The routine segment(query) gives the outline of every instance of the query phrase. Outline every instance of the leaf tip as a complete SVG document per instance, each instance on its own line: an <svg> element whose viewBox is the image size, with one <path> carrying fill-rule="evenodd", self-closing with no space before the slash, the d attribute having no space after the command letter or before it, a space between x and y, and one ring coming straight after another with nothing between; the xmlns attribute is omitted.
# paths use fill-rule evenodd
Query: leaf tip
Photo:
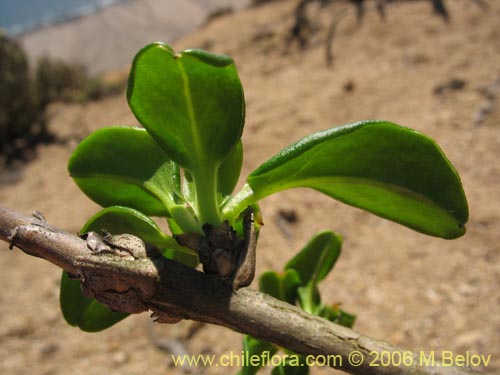
<svg viewBox="0 0 500 375"><path fill-rule="evenodd" d="M216 67L221 67L221 68L232 65L234 64L234 60L229 56L220 54L216 54L208 52L204 50L198 49L188 49L183 51L178 55L182 56L187 55L195 58L203 62Z"/></svg>

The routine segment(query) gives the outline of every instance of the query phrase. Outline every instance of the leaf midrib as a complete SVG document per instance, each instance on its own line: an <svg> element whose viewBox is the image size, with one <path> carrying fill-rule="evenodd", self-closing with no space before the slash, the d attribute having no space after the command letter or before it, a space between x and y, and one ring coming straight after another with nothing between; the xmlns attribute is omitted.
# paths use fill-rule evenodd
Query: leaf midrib
<svg viewBox="0 0 500 375"><path fill-rule="evenodd" d="M193 141L193 146L196 159L198 156L203 154L202 146L200 142L200 134L198 130L199 126L194 109L189 82L189 78L185 70L185 68L182 62L182 54L180 59L179 57L177 60L182 79L184 96L186 100L186 104L189 120L189 128Z"/></svg>

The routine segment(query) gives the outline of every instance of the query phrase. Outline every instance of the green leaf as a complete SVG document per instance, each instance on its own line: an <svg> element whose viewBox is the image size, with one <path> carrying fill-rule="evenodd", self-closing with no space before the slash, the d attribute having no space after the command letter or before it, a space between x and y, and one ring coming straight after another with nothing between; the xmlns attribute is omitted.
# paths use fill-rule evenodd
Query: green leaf
<svg viewBox="0 0 500 375"><path fill-rule="evenodd" d="M220 194L223 199L231 194L236 186L237 185L241 170L243 161L243 148L241 140L240 140L222 164L218 172L218 189Z"/></svg>
<svg viewBox="0 0 500 375"><path fill-rule="evenodd" d="M297 289L297 298L299 302L301 308L308 313L314 315L318 315L318 312L322 306L321 301L321 296L318 288L315 284L311 282L305 286L302 286Z"/></svg>
<svg viewBox="0 0 500 375"><path fill-rule="evenodd" d="M114 206L103 209L88 220L86 224L81 229L82 234L91 231L95 231L100 234L104 230L113 234L120 234L127 233L135 235L139 237L144 241L160 248L170 244L168 236L164 234L153 220L139 211L128 207Z"/></svg>
<svg viewBox="0 0 500 375"><path fill-rule="evenodd" d="M135 57L131 70L127 95L130 107L139 121L154 137L175 162L193 172L203 166L215 163L220 164L229 154L241 137L244 119L244 107L243 90L232 59L227 56L211 54L201 50L184 50L176 55L170 46L156 42L145 47Z"/></svg>
<svg viewBox="0 0 500 375"><path fill-rule="evenodd" d="M318 315L330 321L343 326L350 328L353 326L356 318L356 316L352 314L346 312L336 306L328 306L324 305L319 311Z"/></svg>
<svg viewBox="0 0 500 375"><path fill-rule="evenodd" d="M121 234L126 233L134 235L140 238L147 243L157 247L163 251L163 255L170 259L176 260L190 267L196 267L199 262L196 252L188 248L180 246L176 240L162 232L155 222L150 218L138 211L127 207L114 206L102 210L95 215L82 227L81 232L84 233L91 231L95 231L99 233L103 230L113 234Z"/></svg>
<svg viewBox="0 0 500 375"><path fill-rule="evenodd" d="M166 257L179 261L191 267L196 267L198 263L198 257L194 251L180 246L173 238L162 233L154 221L137 210L126 207L113 206L103 209L91 218L81 229L81 234L93 231L100 233L104 230L112 234L119 234L128 233L139 237L147 243L158 247ZM79 280L72 280L63 272L60 291L60 301L61 309L66 320L70 325L77 326L84 331L95 332L108 328L128 316L126 313L114 312L94 299L84 297L81 291Z"/></svg>
<svg viewBox="0 0 500 375"><path fill-rule="evenodd" d="M217 227L221 222L217 199L218 185L218 171L221 164L229 155L240 139L244 122L244 100L242 87L233 60L227 56L211 54L201 50L187 50L175 54L170 46L160 43L145 46L135 57L130 74L127 96L129 104L135 116L173 160L182 167L191 173L196 188L193 208L201 224L209 222Z"/></svg>
<svg viewBox="0 0 500 375"><path fill-rule="evenodd" d="M268 342L263 340L257 339L251 336L245 335L243 339L243 350L245 354L243 358L248 358L248 362L243 363L242 368L238 373L240 375L252 375L256 374L261 367L266 364L266 361L270 359L278 350L276 346ZM269 357L267 358L262 355L265 352L269 352Z"/></svg>
<svg viewBox="0 0 500 375"><path fill-rule="evenodd" d="M82 331L89 332L98 332L108 328L119 322L129 316L129 314L122 312L112 311L105 306L95 300L94 300L87 310L86 310L79 327Z"/></svg>
<svg viewBox="0 0 500 375"><path fill-rule="evenodd" d="M340 325L350 328L352 328L354 324L356 319L356 315L351 314L343 310L340 310L340 316L338 319L337 323Z"/></svg>
<svg viewBox="0 0 500 375"><path fill-rule="evenodd" d="M285 267L285 271L281 274L271 271L264 272L259 279L259 287L260 291L293 305L298 300L303 310L314 315L321 305L321 300L317 286L319 282L325 278L332 268L340 254L341 238L331 231L325 231L317 234L308 242L304 248L287 263Z"/></svg>
<svg viewBox="0 0 500 375"><path fill-rule="evenodd" d="M69 160L68 168L71 175L76 183L84 193L97 203L105 207L117 205L132 207L152 216L169 216L168 209L178 204L178 195L180 191L180 181L178 168L168 157L155 141L144 129L128 127L107 127L93 133L79 144Z"/></svg>
<svg viewBox="0 0 500 375"><path fill-rule="evenodd" d="M302 250L293 257L285 266L285 270L294 270L299 274L301 286L305 286L311 284L315 286L328 275L340 254L342 241L341 237L330 231L323 231L312 237Z"/></svg>
<svg viewBox="0 0 500 375"><path fill-rule="evenodd" d="M93 300L92 298L84 298L81 292L80 280L70 278L64 270L62 273L60 289L60 306L64 317L68 324L74 326L78 326L82 320L84 313L91 304Z"/></svg>
<svg viewBox="0 0 500 375"><path fill-rule="evenodd" d="M82 295L79 280L70 279L65 271L63 271L61 280L60 301L61 310L66 321L73 326L77 326L82 330L88 332L95 332L103 330L110 327L127 317L129 314L121 312L116 312L112 311L92 298L87 298Z"/></svg>
<svg viewBox="0 0 500 375"><path fill-rule="evenodd" d="M367 121L347 125L313 134L284 149L249 175L247 182L253 192L244 189L240 202L228 204L227 210L236 209L235 205L245 205L276 192L295 187L310 187L348 204L358 207L426 234L451 239L463 235L468 217L468 207L459 176L450 162L432 139L416 131L384 121Z"/></svg>
<svg viewBox="0 0 500 375"><path fill-rule="evenodd" d="M267 271L261 274L259 281L259 290L264 293L271 295L273 297L294 305L297 297L297 289L300 285L300 278L298 273L295 270L291 269L279 274L273 271Z"/></svg>

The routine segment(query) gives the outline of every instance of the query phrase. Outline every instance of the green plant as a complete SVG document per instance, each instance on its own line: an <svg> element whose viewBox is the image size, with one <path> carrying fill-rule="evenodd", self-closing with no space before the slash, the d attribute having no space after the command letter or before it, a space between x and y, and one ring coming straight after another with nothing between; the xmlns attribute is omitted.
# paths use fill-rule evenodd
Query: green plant
<svg viewBox="0 0 500 375"><path fill-rule="evenodd" d="M355 320L355 316L340 309L338 305L326 305L321 301L318 285L329 273L340 255L342 241L341 237L330 231L324 231L317 234L286 264L283 272L268 271L263 273L259 279L259 287L260 291L293 305L297 304L305 311L310 314L319 316L332 322L351 328ZM254 375L262 365L266 365L265 361L281 349L269 342L246 335L243 340L243 348L249 358L253 359L248 363L244 363L239 375ZM288 359L293 363L283 363L275 367L272 374L308 374L309 368L305 357L283 349L289 355ZM263 356L264 351L268 353L269 357Z"/></svg>
<svg viewBox="0 0 500 375"><path fill-rule="evenodd" d="M81 91L88 79L85 66L78 64L70 65L63 62L43 57L38 62L35 73L35 86L40 107L44 109L51 103L58 100L70 100L75 96L78 91Z"/></svg>
<svg viewBox="0 0 500 375"><path fill-rule="evenodd" d="M278 153L250 174L241 190L233 193L240 175L243 153L241 141L245 112L243 90L232 58L199 50L186 50L176 54L168 45L157 43L146 46L135 57L130 74L127 98L133 113L145 129L126 127L108 127L97 131L80 143L69 161L69 173L83 192L105 208L84 224L81 233L105 230L113 234L129 233L160 249L165 256L193 267L202 261L205 271L227 281L235 288L249 283L234 284L233 280L240 268L240 255L254 246L260 223L258 201L271 194L295 187L310 187L333 198L430 235L450 239L464 235L468 212L467 203L457 172L433 140L418 132L386 121L364 121L322 131L306 137ZM81 295L78 282L63 274L61 289L61 305L66 321L87 331L101 330L124 318L127 314L111 311L96 301ZM323 308L317 301L316 286L328 267L319 263L322 272L302 280L296 296L304 309L316 314ZM289 267L298 273L317 264L315 260L299 254ZM165 217L173 236L163 233L151 217ZM252 211L255 221L248 220Z"/></svg>
<svg viewBox="0 0 500 375"><path fill-rule="evenodd" d="M107 82L98 77L89 77L85 67L79 64L72 65L44 57L39 60L34 71L30 72L27 56L22 47L14 40L6 36L0 31L0 81L2 85L0 92L0 157L5 154L5 165L9 165L13 160L29 158L32 154L31 150L40 142L52 142L56 137L50 133L47 126L46 109L49 104L56 101L80 101L94 100L117 93L123 89L121 82ZM4 164L1 160L0 165Z"/></svg>
<svg viewBox="0 0 500 375"><path fill-rule="evenodd" d="M0 81L2 85L0 92L0 154L6 155L6 165L15 159L24 157L25 151L33 144L46 138L47 134L43 113L38 107L31 80L27 57L24 51L16 41L6 36L0 30Z"/></svg>
<svg viewBox="0 0 500 375"><path fill-rule="evenodd" d="M101 77L97 76L93 77L89 76L87 69L84 65L76 63L74 64L68 64L64 62L43 57L38 62L34 77L34 84L36 91L36 97L40 108L44 109L51 103L56 101L75 102L83 102L91 100L97 100L107 96L116 94L124 88L123 82L107 82Z"/></svg>

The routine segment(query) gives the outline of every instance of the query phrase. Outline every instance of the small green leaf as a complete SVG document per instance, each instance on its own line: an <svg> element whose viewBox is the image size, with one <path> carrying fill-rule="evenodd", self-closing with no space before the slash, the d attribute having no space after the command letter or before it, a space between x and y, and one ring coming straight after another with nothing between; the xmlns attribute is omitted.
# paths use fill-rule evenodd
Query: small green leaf
<svg viewBox="0 0 500 375"><path fill-rule="evenodd" d="M268 294L275 298L294 305L297 297L297 289L300 285L300 278L296 270L291 269L279 274L273 271L267 271L261 274L259 281L259 290L264 293Z"/></svg>
<svg viewBox="0 0 500 375"><path fill-rule="evenodd" d="M245 354L243 358L248 358L248 362L246 362L242 365L242 369L238 373L238 375L255 375L261 367L265 365L267 360L269 360L278 350L276 346L268 342L263 340L257 339L251 336L245 335L243 339L243 350ZM268 352L270 357L267 357L262 355L264 352Z"/></svg>
<svg viewBox="0 0 500 375"><path fill-rule="evenodd" d="M350 314L343 310L340 310L340 314L341 313L337 323L340 325L350 328L352 328L354 324L356 319L356 315Z"/></svg>
<svg viewBox="0 0 500 375"><path fill-rule="evenodd" d="M302 309L308 313L314 315L318 315L318 312L322 305L321 302L321 296L318 287L312 282L311 282L305 286L302 286L297 289L297 298Z"/></svg>
<svg viewBox="0 0 500 375"><path fill-rule="evenodd" d="M71 175L76 183L84 193L97 203L105 207L117 205L132 207L152 216L169 216L168 209L178 204L178 195L180 191L180 181L178 168L168 157L155 141L144 129L128 127L107 127L93 133L79 144L69 160L68 168Z"/></svg>
<svg viewBox="0 0 500 375"><path fill-rule="evenodd" d="M259 282L259 289L260 291L269 295L277 299L282 300L284 299L281 283L280 277L278 273L274 271L265 271L260 275Z"/></svg>
<svg viewBox="0 0 500 375"><path fill-rule="evenodd" d="M295 255L285 266L285 270L294 270L299 274L301 285L304 286L311 284L315 286L328 275L340 254L342 241L341 237L330 231L324 231L317 234L313 237L309 241L300 252Z"/></svg>
<svg viewBox="0 0 500 375"><path fill-rule="evenodd" d="M93 300L92 298L86 298L82 296L81 289L80 280L70 278L64 270L62 273L60 291L60 306L64 317L68 324L74 326L78 326L82 320L84 313L91 304Z"/></svg>
<svg viewBox="0 0 500 375"><path fill-rule="evenodd" d="M416 131L384 121L366 121L347 125L313 134L284 149L249 175L247 182L253 193L246 188L242 196L237 198L242 202L228 204L226 210L238 209L238 205L246 205L273 193L295 187L310 187L348 204L358 207L426 234L451 239L463 235L468 217L468 207L459 176L450 162L432 139Z"/></svg>
<svg viewBox="0 0 500 375"><path fill-rule="evenodd" d="M114 312L109 309L92 298L87 298L83 296L79 280L70 279L65 271L62 272L60 295L60 304L63 315L68 324L79 327L82 330L88 332L95 332L103 330L110 327L127 317L129 314L121 312Z"/></svg>
<svg viewBox="0 0 500 375"><path fill-rule="evenodd" d="M242 166L243 160L243 148L241 139L234 148L229 155L224 161L221 166L218 173L218 189L220 194L223 199L230 195L232 193L238 182Z"/></svg>
<svg viewBox="0 0 500 375"><path fill-rule="evenodd" d="M105 306L95 300L93 300L91 305L87 309L83 315L81 323L80 322L79 327L82 331L89 332L98 332L108 328L119 322L129 316L128 313L113 311L109 309Z"/></svg>
<svg viewBox="0 0 500 375"><path fill-rule="evenodd" d="M199 50L187 50L175 54L170 46L160 43L145 46L135 57L130 74L127 96L129 104L135 116L173 160L190 173L196 187L192 206L201 224L210 223L217 227L221 222L217 192L221 191L218 186L218 169L239 141L242 133L244 121L244 101L242 87L233 61L230 57L212 54Z"/></svg>
<svg viewBox="0 0 500 375"><path fill-rule="evenodd" d="M258 237L261 227L263 226L263 222L262 213L260 208L258 204L253 204L246 207L246 209L251 208L253 215L254 221L253 219L254 229ZM245 236L244 231L245 231L243 223L246 215L245 214L246 210L242 211L235 220L228 220L234 231L242 238Z"/></svg>
<svg viewBox="0 0 500 375"><path fill-rule="evenodd" d="M191 267L196 267L199 262L197 255L194 251L180 246L173 238L162 233L154 221L137 210L126 207L113 206L103 209L91 218L81 229L81 234L93 231L100 233L104 230L112 234L119 234L128 233L139 237L147 243L158 247L166 257L179 261ZM63 315L68 323L85 331L94 332L105 329L125 318L129 314L118 312L114 312L94 299L84 297L81 291L79 280L72 280L63 272L60 291L60 304Z"/></svg>
<svg viewBox="0 0 500 375"><path fill-rule="evenodd" d="M318 315L330 321L343 326L350 328L354 325L356 317L355 315L346 312L336 306L328 306L324 305L319 311Z"/></svg>

